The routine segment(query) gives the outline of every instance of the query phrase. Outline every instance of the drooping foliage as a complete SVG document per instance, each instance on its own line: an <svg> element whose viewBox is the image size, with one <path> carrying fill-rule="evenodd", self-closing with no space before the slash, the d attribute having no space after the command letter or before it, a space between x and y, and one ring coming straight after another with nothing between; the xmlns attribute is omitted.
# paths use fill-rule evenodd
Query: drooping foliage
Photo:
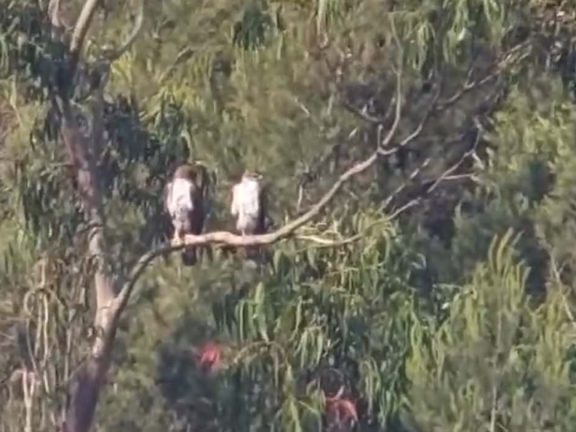
<svg viewBox="0 0 576 432"><path fill-rule="evenodd" d="M88 229L60 134L60 121L52 96L61 88L70 89L75 113L84 131L102 128L98 169L115 269L122 274L146 251L166 240L167 217L162 213L161 190L176 163L199 158L210 168L214 184L208 230L232 229L226 193L245 168L263 171L272 188L271 213L275 228L311 207L348 167L371 153L399 123L376 165L347 184L323 214L289 240L266 247L267 262L255 269L238 256L219 252L192 269L182 268L177 257L155 260L142 277L123 318L104 394L97 412L95 430L311 431L571 430L576 415L574 385L574 203L576 152L574 137L574 6L541 0L444 2L435 0L397 2L369 0L267 1L216 0L211 2L176 0L143 2L143 25L132 47L110 65L108 54L123 43L138 18L140 1L100 2L74 82L64 85L65 42L84 1L62 2L62 28L54 28L45 2L0 0L0 408L0 423L5 431L55 430L66 408L68 380L89 352L94 335L93 263L87 258Z"/></svg>

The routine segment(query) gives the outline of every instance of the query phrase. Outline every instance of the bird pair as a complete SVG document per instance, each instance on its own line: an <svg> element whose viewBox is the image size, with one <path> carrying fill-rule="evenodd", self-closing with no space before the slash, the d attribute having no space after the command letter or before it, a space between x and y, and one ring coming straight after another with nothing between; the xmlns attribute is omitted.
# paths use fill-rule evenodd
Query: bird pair
<svg viewBox="0 0 576 432"><path fill-rule="evenodd" d="M198 164L186 164L178 167L164 189L164 206L171 219L174 232L174 239L177 244L183 242L186 235L198 235L202 233L206 219L207 201L207 192L209 185L209 178L206 168ZM245 171L240 181L232 187L232 196L230 210L232 216L236 218L236 228L243 236L265 233L266 209L266 203L264 189L262 181L263 177L260 173ZM185 266L193 266L197 261L196 247L189 247L182 252L182 261Z"/></svg>

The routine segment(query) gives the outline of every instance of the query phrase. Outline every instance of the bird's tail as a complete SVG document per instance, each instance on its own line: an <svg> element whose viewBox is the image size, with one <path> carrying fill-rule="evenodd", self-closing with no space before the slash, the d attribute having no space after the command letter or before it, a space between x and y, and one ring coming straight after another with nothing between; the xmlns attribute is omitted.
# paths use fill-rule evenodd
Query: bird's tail
<svg viewBox="0 0 576 432"><path fill-rule="evenodd" d="M192 266L196 264L197 262L197 253L196 248L188 248L183 251L181 255L182 257L182 262L184 266Z"/></svg>

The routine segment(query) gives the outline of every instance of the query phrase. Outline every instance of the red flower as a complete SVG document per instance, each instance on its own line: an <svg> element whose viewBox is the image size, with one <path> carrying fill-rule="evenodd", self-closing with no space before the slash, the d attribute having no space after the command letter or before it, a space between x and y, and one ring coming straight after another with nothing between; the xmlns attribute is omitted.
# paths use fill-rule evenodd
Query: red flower
<svg viewBox="0 0 576 432"><path fill-rule="evenodd" d="M220 365L221 359L221 350L219 346L213 342L208 342L200 349L199 356L199 364L201 368L211 373L215 371Z"/></svg>
<svg viewBox="0 0 576 432"><path fill-rule="evenodd" d="M356 407L354 402L346 398L342 398L338 395L331 398L326 398L326 407L328 416L330 420L339 424L346 423L352 420L357 423L358 419L358 416Z"/></svg>

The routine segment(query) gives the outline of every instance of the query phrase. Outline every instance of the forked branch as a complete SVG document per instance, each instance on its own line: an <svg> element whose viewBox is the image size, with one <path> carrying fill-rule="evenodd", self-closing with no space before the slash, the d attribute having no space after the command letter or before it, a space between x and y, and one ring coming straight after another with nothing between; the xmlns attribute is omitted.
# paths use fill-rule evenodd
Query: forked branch
<svg viewBox="0 0 576 432"><path fill-rule="evenodd" d="M298 229L319 215L341 189L343 185L355 176L369 169L379 159L379 153L377 149L366 159L355 164L341 175L334 184L316 204L304 214L275 231L270 233L259 235L242 236L223 231L213 232L200 235L186 235L183 244L165 246L144 254L135 265L117 298L116 307L119 314L125 308L135 284L147 267L156 257L182 249L186 246L199 246L213 244L238 247L270 245L290 236Z"/></svg>
<svg viewBox="0 0 576 432"><path fill-rule="evenodd" d="M182 244L162 246L143 255L136 263L130 272L116 300L115 307L119 314L125 308L136 283L147 267L156 257L180 250L188 246L203 246L212 244L230 247L244 247L269 245L294 235L296 231L319 215L345 184L355 176L365 171L374 165L380 158L390 156L409 144L419 137L423 131L432 114L446 109L457 101L470 91L484 84L497 76L508 66L516 63L525 57L522 49L527 48L527 44L520 44L506 53L502 60L498 62L494 70L481 80L471 82L467 79L459 90L447 99L440 101L441 89L438 88L420 122L398 145L390 147L390 143L396 137L401 120L402 102L402 87L401 62L399 64L396 76L396 94L392 101L394 105L395 116L391 128L378 144L376 149L368 158L355 164L341 175L321 199L304 214L280 228L270 233L260 235L242 236L223 231L214 232L198 235L187 235ZM450 178L450 174L461 165L463 160L470 156L471 152L466 152L460 161L446 171L426 189L426 194L431 192L442 182ZM418 197L394 212L391 217L395 217L400 213L411 207L420 201L422 197ZM318 238L300 237L305 240L314 241ZM401 191L395 191L392 195L396 195Z"/></svg>
<svg viewBox="0 0 576 432"><path fill-rule="evenodd" d="M397 73L397 80L395 100L395 116L392 126L384 139L371 154L368 158L356 163L342 174L338 178L329 190L321 197L319 201L306 212L277 230L270 233L259 235L242 236L223 231L207 233L200 235L186 235L182 244L165 246L144 254L137 262L130 273L116 300L115 309L118 315L123 311L127 304L136 282L148 266L156 257L182 249L187 246L200 246L214 244L235 247L258 246L273 244L294 234L296 230L309 222L319 215L329 204L344 185L355 176L364 172L374 165L377 160L382 156L382 147L387 145L392 141L396 134L399 126L402 107L402 79L400 67ZM419 134L410 134L415 138Z"/></svg>

